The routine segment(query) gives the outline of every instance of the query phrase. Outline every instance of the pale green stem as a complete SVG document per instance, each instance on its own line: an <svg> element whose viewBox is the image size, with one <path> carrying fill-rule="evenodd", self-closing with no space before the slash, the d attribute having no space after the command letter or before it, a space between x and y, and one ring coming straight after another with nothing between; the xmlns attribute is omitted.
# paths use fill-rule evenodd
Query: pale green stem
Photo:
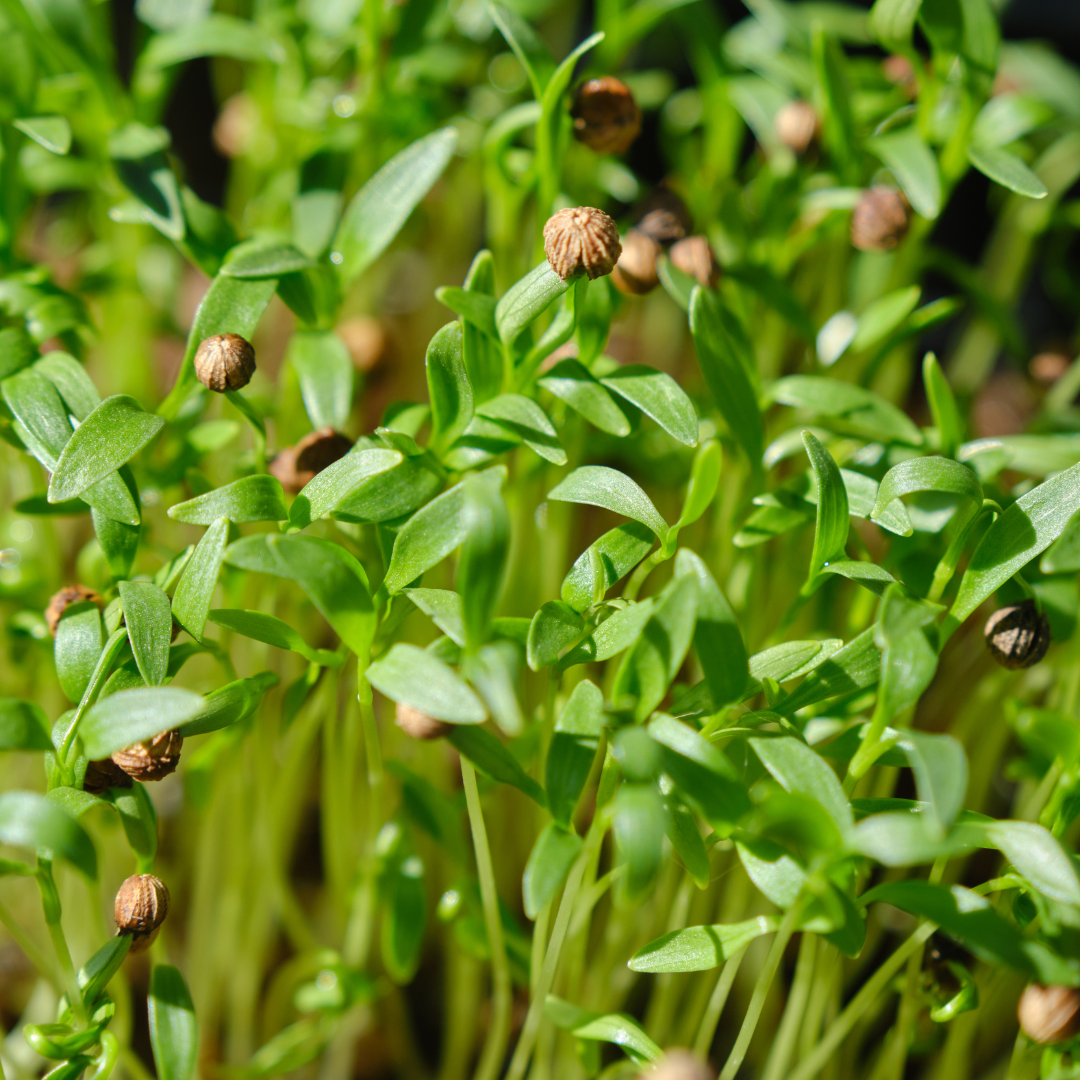
<svg viewBox="0 0 1080 1080"><path fill-rule="evenodd" d="M474 1080L495 1080L500 1074L510 1034L512 995L509 966L506 952L491 855L478 792L475 769L463 755L460 759L462 776L476 859L483 908L491 955L492 977L492 1019Z"/></svg>
<svg viewBox="0 0 1080 1080"><path fill-rule="evenodd" d="M924 923L876 971L831 1025L823 1037L809 1054L795 1067L785 1080L811 1080L823 1068L879 994L886 989L892 979L912 954L919 950L937 928L936 924Z"/></svg>
<svg viewBox="0 0 1080 1080"><path fill-rule="evenodd" d="M805 898L800 898L787 912L778 929L756 983L735 1044L720 1075L719 1080L734 1080L749 1048L767 996L787 945L794 931L805 905Z"/></svg>
<svg viewBox="0 0 1080 1080"><path fill-rule="evenodd" d="M707 1057L712 1044L719 1021L745 954L745 947L731 956L724 964L708 1003L694 1043L694 1052L701 1058Z"/></svg>
<svg viewBox="0 0 1080 1080"><path fill-rule="evenodd" d="M792 985L774 1044L768 1059L762 1080L782 1080L788 1069L809 997L815 967L817 936L811 933L804 933L800 942L799 953Z"/></svg>
<svg viewBox="0 0 1080 1080"><path fill-rule="evenodd" d="M62 974L69 1002L80 1027L85 1027L88 1017L77 980L77 976L61 923L61 906L52 875L51 860L39 857L36 878L41 896L44 916Z"/></svg>

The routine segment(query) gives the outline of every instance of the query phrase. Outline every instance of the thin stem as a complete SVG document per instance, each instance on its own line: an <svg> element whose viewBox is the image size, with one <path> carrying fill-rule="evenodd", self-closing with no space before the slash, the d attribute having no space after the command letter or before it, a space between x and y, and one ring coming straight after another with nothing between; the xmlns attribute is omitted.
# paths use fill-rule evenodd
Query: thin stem
<svg viewBox="0 0 1080 1080"><path fill-rule="evenodd" d="M473 840L486 928L490 945L493 989L492 1020L475 1076L476 1080L494 1080L500 1074L510 1034L512 998L509 966L506 951L490 849L480 803L475 768L463 755L460 760L468 813Z"/></svg>
<svg viewBox="0 0 1080 1080"><path fill-rule="evenodd" d="M757 1026L768 993L785 950L805 906L805 899L800 898L787 912L774 938L767 957L756 983L735 1044L721 1073L719 1080L733 1080L742 1064Z"/></svg>
<svg viewBox="0 0 1080 1080"><path fill-rule="evenodd" d="M721 1016L746 951L744 947L731 956L723 966L709 1000L694 1043L694 1051L700 1058L707 1058Z"/></svg>
<svg viewBox="0 0 1080 1080"><path fill-rule="evenodd" d="M62 988L62 982L54 966L32 940L17 923L6 906L0 903L0 922L11 935L17 945L43 976L53 983L58 990Z"/></svg>
<svg viewBox="0 0 1080 1080"><path fill-rule="evenodd" d="M127 627L119 627L108 639L100 655L94 670L62 741L57 757L57 761L66 784L70 785L73 776L68 762L79 725L85 713L96 699L111 670L112 664L121 646L127 637Z"/></svg>
<svg viewBox="0 0 1080 1080"><path fill-rule="evenodd" d="M809 996L815 967L817 936L811 933L804 933L801 938L798 958L791 988L780 1025L763 1076L762 1080L782 1080L788 1069Z"/></svg>
<svg viewBox="0 0 1080 1080"><path fill-rule="evenodd" d="M70 1005L81 1027L85 1027L88 1017L78 984L76 972L61 924L61 905L52 874L51 860L39 857L36 878L41 896L44 916L62 974Z"/></svg>
<svg viewBox="0 0 1080 1080"><path fill-rule="evenodd" d="M910 956L919 949L937 928L936 924L924 923L876 971L832 1024L813 1050L802 1060L788 1076L786 1080L810 1080L821 1070L877 997L888 985Z"/></svg>

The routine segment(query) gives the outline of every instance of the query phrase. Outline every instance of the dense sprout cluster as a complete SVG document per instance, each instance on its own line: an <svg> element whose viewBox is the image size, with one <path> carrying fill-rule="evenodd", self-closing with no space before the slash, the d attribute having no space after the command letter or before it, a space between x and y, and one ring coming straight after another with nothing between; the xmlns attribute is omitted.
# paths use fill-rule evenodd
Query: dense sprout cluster
<svg viewBox="0 0 1080 1080"><path fill-rule="evenodd" d="M122 79L109 37L113 5L0 4L8 58L0 78L0 434L4 439L0 736L0 916L18 974L0 988L2 1076L143 1080L151 1056L158 1080L388 1077L706 1080L1071 1075L1080 1067L1080 667L1080 452L1073 234L1080 225L1080 74L1042 46L1002 43L992 3L877 0L872 9L771 1L728 27L709 3L596 5L594 34L571 42L572 5L275 3L219 12L200 0L137 0L134 70ZM189 62L207 62L224 94L211 136L231 167L220 207L171 143L169 102L183 104ZM986 193L992 230L977 266L947 242L961 188ZM677 89L662 57L675 40L694 84ZM1056 326L1032 325L1021 302L1035 290Z"/></svg>

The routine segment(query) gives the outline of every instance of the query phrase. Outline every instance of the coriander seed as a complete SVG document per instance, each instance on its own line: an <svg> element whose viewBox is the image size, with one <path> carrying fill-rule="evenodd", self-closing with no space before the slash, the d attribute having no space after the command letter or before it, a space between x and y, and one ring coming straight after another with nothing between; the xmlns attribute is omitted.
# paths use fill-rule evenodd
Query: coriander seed
<svg viewBox="0 0 1080 1080"><path fill-rule="evenodd" d="M349 453L353 445L353 440L329 427L325 427L305 436L293 447L281 450L268 465L269 472L279 480L286 491L294 494L298 492L321 471Z"/></svg>
<svg viewBox="0 0 1080 1080"><path fill-rule="evenodd" d="M179 761L183 740L178 730L169 730L111 755L112 761L130 777L143 782L160 780L175 771Z"/></svg>
<svg viewBox="0 0 1080 1080"><path fill-rule="evenodd" d="M803 155L820 132L820 120L813 106L800 98L788 102L779 109L774 119L774 129L779 140L797 155Z"/></svg>
<svg viewBox="0 0 1080 1080"><path fill-rule="evenodd" d="M221 393L231 390L238 390L248 384L255 369L255 353L251 343L239 335L231 333L212 335L201 342L195 354L194 363L197 378L210 390Z"/></svg>
<svg viewBox="0 0 1080 1080"><path fill-rule="evenodd" d="M1056 1044L1067 1040L1080 1033L1080 990L1071 987L1030 984L1023 991L1018 1004L1018 1017L1021 1029L1028 1038L1040 1044Z"/></svg>
<svg viewBox="0 0 1080 1080"><path fill-rule="evenodd" d="M110 758L100 760L90 761L87 765L83 780L83 791L90 794L100 795L110 788L129 788L133 786L132 778Z"/></svg>
<svg viewBox="0 0 1080 1080"><path fill-rule="evenodd" d="M574 137L598 154L624 154L641 131L642 114L629 89L622 81L610 76L587 80L578 88L571 111Z"/></svg>
<svg viewBox="0 0 1080 1080"><path fill-rule="evenodd" d="M450 725L432 717L413 707L398 701L395 712L395 722L401 729L414 738L423 741L430 741L444 736L450 731Z"/></svg>
<svg viewBox="0 0 1080 1080"><path fill-rule="evenodd" d="M564 281L584 271L590 280L611 273L619 258L622 248L616 223L610 216L598 209L590 207L577 207L560 210L549 218L543 230L545 253L552 268Z"/></svg>
<svg viewBox="0 0 1080 1080"><path fill-rule="evenodd" d="M629 295L641 295L649 292L656 287L659 282L657 271L657 258L661 250L659 244L644 233L635 228L630 230L622 242L622 252L612 274L612 283L622 292Z"/></svg>
<svg viewBox="0 0 1080 1080"><path fill-rule="evenodd" d="M850 230L850 236L853 246L862 251L891 251L902 241L908 230L910 222L910 207L904 195L895 189L878 184L865 191L853 212Z"/></svg>
<svg viewBox="0 0 1080 1080"><path fill-rule="evenodd" d="M646 1074L650 1080L714 1080L715 1074L709 1064L688 1050L680 1048L673 1048L666 1051L663 1057L651 1072Z"/></svg>
<svg viewBox="0 0 1080 1080"><path fill-rule="evenodd" d="M44 617L51 636L55 637L59 622L65 611L73 604L91 601L101 608L103 603L102 598L95 590L81 584L66 586L57 592L50 600L44 613Z"/></svg>
<svg viewBox="0 0 1080 1080"><path fill-rule="evenodd" d="M720 268L712 248L705 236L696 235L679 241L670 248L669 257L673 266L693 278L703 287L715 288L720 278Z"/></svg>
<svg viewBox="0 0 1080 1080"><path fill-rule="evenodd" d="M143 951L151 945L168 913L170 899L168 890L160 879L150 874L132 875L124 881L116 895L114 905L114 917L119 933L132 935L131 952Z"/></svg>
<svg viewBox="0 0 1080 1080"><path fill-rule="evenodd" d="M1043 659L1051 642L1050 626L1045 614L1039 611L1033 600L1026 600L1019 604L1001 608L992 614L985 625L984 634L989 649L995 661L1002 666L1011 669L1019 669L1031 667Z"/></svg>

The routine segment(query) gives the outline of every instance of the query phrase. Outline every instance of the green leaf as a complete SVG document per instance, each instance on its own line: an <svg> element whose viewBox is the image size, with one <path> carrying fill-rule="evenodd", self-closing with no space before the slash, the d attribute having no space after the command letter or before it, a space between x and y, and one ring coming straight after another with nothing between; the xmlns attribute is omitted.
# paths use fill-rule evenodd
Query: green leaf
<svg viewBox="0 0 1080 1080"><path fill-rule="evenodd" d="M460 322L452 322L445 325L434 335L427 349L425 364L432 419L432 445L441 448L446 447L465 430L473 414L473 393L468 378L463 357L463 330Z"/></svg>
<svg viewBox="0 0 1080 1080"><path fill-rule="evenodd" d="M524 871L522 882L524 909L527 918L535 920L539 914L554 898L563 884L583 846L581 838L553 820L547 824L535 842Z"/></svg>
<svg viewBox="0 0 1080 1080"><path fill-rule="evenodd" d="M540 607L530 622L527 650L527 663L534 672L555 663L563 651L580 637L585 628L584 619L572 606L562 601L548 601Z"/></svg>
<svg viewBox="0 0 1080 1080"><path fill-rule="evenodd" d="M302 529L331 512L367 479L392 469L403 461L403 456L399 451L383 449L369 449L351 452L320 471L302 488L289 509L289 526L296 529Z"/></svg>
<svg viewBox="0 0 1080 1080"><path fill-rule="evenodd" d="M573 280L562 280L546 259L509 288L496 305L495 317L500 339L504 345L511 345L523 331L559 297L571 287Z"/></svg>
<svg viewBox="0 0 1080 1080"><path fill-rule="evenodd" d="M746 366L739 355L739 345L724 322L721 301L713 292L696 286L691 294L689 310L690 326L702 373L714 400L736 439L742 447L754 469L759 467L764 449L764 431L756 393Z"/></svg>
<svg viewBox="0 0 1080 1080"><path fill-rule="evenodd" d="M19 119L12 121L14 126L47 150L58 155L66 155L71 147L72 134L69 122L63 116L45 116Z"/></svg>
<svg viewBox="0 0 1080 1080"><path fill-rule="evenodd" d="M694 634L698 597L698 578L695 573L677 575L654 600L654 609L637 642L624 658L616 675L611 695L616 699L628 694L637 698L633 716L639 721L647 718L660 703L682 665Z"/></svg>
<svg viewBox="0 0 1080 1080"><path fill-rule="evenodd" d="M955 457L963 437L963 425L955 398L936 358L932 352L926 352L923 363L923 379L925 389L935 424L938 430L942 455L950 458Z"/></svg>
<svg viewBox="0 0 1080 1080"><path fill-rule="evenodd" d="M384 904L380 928L381 955L388 974L395 983L404 984L411 980L419 963L426 924L427 901L424 885L424 866L419 857L414 854L395 863L386 873L381 884L384 891Z"/></svg>
<svg viewBox="0 0 1080 1080"><path fill-rule="evenodd" d="M92 523L110 572L115 580L119 581L129 576L137 554L141 535L141 527L117 521L94 508L91 511ZM138 503L137 494L132 483L131 489L135 495L137 511L141 512Z"/></svg>
<svg viewBox="0 0 1080 1080"><path fill-rule="evenodd" d="M169 663L169 652L172 634L172 617L170 600L161 588L150 582L120 581L119 590L130 645L141 675L148 686L160 685L166 679Z"/></svg>
<svg viewBox="0 0 1080 1080"><path fill-rule="evenodd" d="M616 611L599 624L588 636L560 661L559 666L563 670L576 664L606 660L627 648L637 640L651 616L654 606L651 598Z"/></svg>
<svg viewBox="0 0 1080 1080"><path fill-rule="evenodd" d="M333 247L342 257L338 270L344 283L350 282L366 270L390 244L410 215L447 167L457 145L457 131L447 126L415 142L387 162L358 192L346 210L334 240Z"/></svg>
<svg viewBox="0 0 1080 1080"><path fill-rule="evenodd" d="M284 575L297 582L318 610L352 652L366 664L377 623L366 574L360 562L341 545L325 539L303 536L273 536L268 537L268 544L278 561Z"/></svg>
<svg viewBox="0 0 1080 1080"><path fill-rule="evenodd" d="M849 529L849 508L846 488L839 469L831 455L809 431L803 431L803 441L817 481L818 499L815 533L808 582L813 582L825 565L837 556L843 557Z"/></svg>
<svg viewBox="0 0 1080 1080"><path fill-rule="evenodd" d="M894 174L914 210L928 220L936 219L942 208L942 188L937 160L914 125L899 131L894 131L869 139L866 145Z"/></svg>
<svg viewBox="0 0 1080 1080"><path fill-rule="evenodd" d="M520 439L542 458L560 466L566 464L567 456L559 441L554 428L547 416L536 402L520 394L505 394L494 397L476 408L476 415L490 420L513 435L516 439Z"/></svg>
<svg viewBox="0 0 1080 1080"><path fill-rule="evenodd" d="M878 680L880 673L880 652L874 640L874 628L870 627L817 666L793 692L773 707L788 717L799 709L829 698L843 695L873 686ZM756 674L752 660L751 673Z"/></svg>
<svg viewBox="0 0 1080 1080"><path fill-rule="evenodd" d="M602 466L583 466L568 474L546 497L552 500L600 506L645 524L663 541L668 531L668 526L644 491L630 478L618 470Z"/></svg>
<svg viewBox="0 0 1080 1080"><path fill-rule="evenodd" d="M545 1002L544 1015L558 1027L571 1032L576 1038L610 1042L621 1047L632 1061L640 1065L659 1060L663 1053L637 1023L628 1016L614 1013L600 1014L582 1009L549 994Z"/></svg>
<svg viewBox="0 0 1080 1080"><path fill-rule="evenodd" d="M21 750L54 750L49 734L49 725L46 715L40 707L32 702L15 698L0 698L0 751Z"/></svg>
<svg viewBox="0 0 1080 1080"><path fill-rule="evenodd" d="M336 430L344 428L351 412L354 380L354 367L347 347L340 337L332 331L304 331L294 333L289 342L286 359L297 375L305 409L315 429L329 427Z"/></svg>
<svg viewBox="0 0 1080 1080"><path fill-rule="evenodd" d="M279 683L278 676L271 672L262 672L252 677L233 681L205 696L199 714L178 727L184 737L217 730L238 722L251 715L261 702L265 692Z"/></svg>
<svg viewBox="0 0 1080 1080"><path fill-rule="evenodd" d="M57 676L65 695L73 702L80 702L100 656L105 639L99 608L91 601L68 606L58 624L54 647L54 654Z"/></svg>
<svg viewBox="0 0 1080 1080"><path fill-rule="evenodd" d="M591 770L599 743L603 721L603 696L599 689L586 678L575 687L558 718L549 748L546 762L545 783L551 812L556 821L568 826Z"/></svg>
<svg viewBox="0 0 1080 1080"><path fill-rule="evenodd" d="M990 842L1002 852L1015 869L1043 894L1055 900L1080 907L1080 880L1073 862L1058 840L1043 826L1033 822L1017 821L993 821L982 826Z"/></svg>
<svg viewBox="0 0 1080 1080"><path fill-rule="evenodd" d="M503 588L510 541L510 525L508 512L500 491L475 474L470 474L463 482L463 501L461 520L465 535L458 561L456 584L462 599L462 616L467 651L474 652L487 640L491 619L497 607Z"/></svg>
<svg viewBox="0 0 1080 1080"><path fill-rule="evenodd" d="M612 813L612 827L620 860L625 867L625 873L620 883L628 900L640 898L653 886L662 864L665 825L663 805L659 794L654 785L624 782L616 791Z"/></svg>
<svg viewBox="0 0 1080 1080"><path fill-rule="evenodd" d="M91 880L97 877L97 863L95 849L89 836L69 813L48 799L38 794L25 791L8 791L0 795L0 842L14 846L35 849L45 848L54 856L64 858Z"/></svg>
<svg viewBox="0 0 1080 1080"><path fill-rule="evenodd" d="M494 2L489 5L493 21L521 63L530 81L535 99L539 102L555 68L555 62L550 52L533 30L516 11L500 3Z"/></svg>
<svg viewBox="0 0 1080 1080"><path fill-rule="evenodd" d="M600 598L639 563L653 547L654 537L650 529L635 520L617 527L605 533L580 555L562 583L561 599L579 612L592 605L597 598L595 594L599 590ZM598 582L595 568L597 562L600 568L600 579Z"/></svg>
<svg viewBox="0 0 1080 1080"><path fill-rule="evenodd" d="M87 1005L91 1007L97 1002L108 983L116 973L129 951L132 939L130 935L117 934L98 950L91 957L78 971L76 977L77 984Z"/></svg>
<svg viewBox="0 0 1080 1080"><path fill-rule="evenodd" d="M110 790L108 797L117 811L130 846L139 859L139 873L151 872L157 849L157 816L144 785L140 783L126 789L116 788Z"/></svg>
<svg viewBox="0 0 1080 1080"><path fill-rule="evenodd" d="M917 426L900 410L873 392L853 384L821 376L804 376L794 375L777 380L768 388L768 396L776 402L842 420L848 429L873 441L896 441L915 446L922 445L923 437Z"/></svg>
<svg viewBox="0 0 1080 1080"><path fill-rule="evenodd" d="M957 940L982 960L1015 968L1047 984L1080 985L1080 971L1074 963L1057 958L1042 943L1024 940L1018 928L997 913L986 899L961 886L947 886L916 880L906 880L881 885L862 895L858 901L864 906L876 902L886 902L909 913L934 922L947 934Z"/></svg>
<svg viewBox="0 0 1080 1080"><path fill-rule="evenodd" d="M398 532L383 586L391 593L399 592L462 544L467 534L463 518L464 502L464 483L461 482L431 501L409 519ZM506 475L505 466L498 466L478 475L479 479L497 489L501 487Z"/></svg>
<svg viewBox="0 0 1080 1080"><path fill-rule="evenodd" d="M664 806L666 819L665 832L674 849L699 889L707 889L711 879L711 870L708 854L694 813L672 792L665 796Z"/></svg>
<svg viewBox="0 0 1080 1080"><path fill-rule="evenodd" d="M975 473L968 467L950 459L937 456L907 459L892 467L881 481L871 518L876 518L885 512L897 498L917 492L940 492L968 499L976 508L981 507L983 499L982 487Z"/></svg>
<svg viewBox="0 0 1080 1080"><path fill-rule="evenodd" d="M183 360L173 389L159 408L159 414L168 419L175 418L197 384L194 363L195 352L202 341L215 334L233 333L250 340L262 315L274 294L277 282L273 279L245 279L219 274L212 281L196 312L189 334Z"/></svg>
<svg viewBox="0 0 1080 1080"><path fill-rule="evenodd" d="M628 401L650 417L676 440L688 446L696 446L698 439L698 419L696 409L688 396L671 376L644 365L625 365L599 380L606 388Z"/></svg>
<svg viewBox="0 0 1080 1080"><path fill-rule="evenodd" d="M567 403L596 427L613 435L624 437L630 433L631 427L626 415L608 390L578 360L564 359L555 364L549 371L537 380L537 384L557 398Z"/></svg>
<svg viewBox="0 0 1080 1080"><path fill-rule="evenodd" d="M469 383L472 387L475 403L483 402L496 395L500 390L503 374L503 357L495 321L495 273L494 260L490 251L484 250L476 255L465 278L461 307L455 308L465 319L463 327L463 357ZM441 289L435 294L446 303ZM448 290L456 297L457 290Z"/></svg>
<svg viewBox="0 0 1080 1080"><path fill-rule="evenodd" d="M203 698L189 690L168 686L154 686L121 691L99 701L86 712L79 727L79 734L86 754L92 760L98 760L166 731L177 728L197 715L203 707Z"/></svg>
<svg viewBox="0 0 1080 1080"><path fill-rule="evenodd" d="M679 531L699 519L711 503L715 495L719 482L722 460L722 449L720 443L715 440L708 440L700 446L695 456L682 512L678 520L669 530L665 543L665 550L671 551Z"/></svg>
<svg viewBox="0 0 1080 1080"><path fill-rule="evenodd" d="M228 518L220 517L206 531L188 560L175 590L172 602L172 613L177 622L194 638L201 641L206 618L209 611L221 564L223 560L228 537L229 523Z"/></svg>
<svg viewBox="0 0 1080 1080"><path fill-rule="evenodd" d="M1018 194L1033 199L1043 199L1049 194L1048 189L1040 177L1017 155L1000 147L985 145L979 145L972 143L967 150L968 158L977 169L992 180Z"/></svg>
<svg viewBox="0 0 1080 1080"><path fill-rule="evenodd" d="M49 484L48 497L53 504L78 497L129 460L151 441L164 425L163 418L144 411L131 397L116 395L103 401L85 419L64 446Z"/></svg>
<svg viewBox="0 0 1080 1080"><path fill-rule="evenodd" d="M406 704L436 719L455 724L478 724L483 722L487 715L484 705L472 690L451 668L429 652L411 644L398 643L384 656L369 667L366 674L372 685L390 699Z"/></svg>
<svg viewBox="0 0 1080 1080"><path fill-rule="evenodd" d="M170 32L152 37L138 60L138 69L160 69L203 56L227 56L238 60L284 62L285 56L283 49L263 27L233 16L221 14L211 14L197 21L185 24Z"/></svg>
<svg viewBox="0 0 1080 1080"><path fill-rule="evenodd" d="M869 304L858 320L858 329L851 343L852 350L859 351L868 348L882 340L900 325L916 307L921 295L921 286L911 286L885 295Z"/></svg>
<svg viewBox="0 0 1080 1080"><path fill-rule="evenodd" d="M842 836L853 827L854 819L850 804L836 775L820 756L804 743L790 736L768 739L751 737L748 742L769 772L786 791L806 796L818 802L826 811Z"/></svg>
<svg viewBox="0 0 1080 1080"><path fill-rule="evenodd" d="M282 649L296 652L313 663L329 666L336 666L341 663L341 657L333 652L313 648L306 643L298 632L287 623L276 617L262 612L236 609L216 609L209 612L209 621L228 630Z"/></svg>
<svg viewBox="0 0 1080 1080"><path fill-rule="evenodd" d="M315 264L309 257L292 245L271 241L252 240L237 245L230 250L220 271L223 275L241 278L276 278L311 267Z"/></svg>
<svg viewBox="0 0 1080 1080"><path fill-rule="evenodd" d="M823 121L824 142L832 157L838 164L841 177L850 176L852 155L857 143L852 105L853 92L847 69L847 60L843 51L821 21L816 21L811 27L811 51L815 81L815 103Z"/></svg>
<svg viewBox="0 0 1080 1080"><path fill-rule="evenodd" d="M633 955L628 963L631 970L641 972L666 973L710 970L724 963L758 937L776 931L778 923L774 916L759 916L740 923L690 927L666 934L652 941Z"/></svg>
<svg viewBox="0 0 1080 1080"><path fill-rule="evenodd" d="M833 560L823 568L822 573L837 574L858 583L879 597L895 580L887 571L871 562L850 560Z"/></svg>
<svg viewBox="0 0 1080 1080"><path fill-rule="evenodd" d="M407 458L400 465L365 479L334 508L332 516L349 522L388 522L411 513L433 497L442 485L442 479L432 466L422 458Z"/></svg>
<svg viewBox="0 0 1080 1080"><path fill-rule="evenodd" d="M869 29L874 38L889 51L895 52L903 50L910 46L914 26L922 0L876 0L869 16Z"/></svg>
<svg viewBox="0 0 1080 1080"><path fill-rule="evenodd" d="M948 858L968 852L974 845L972 835L966 826L953 830L947 836L935 829L925 812L902 811L873 814L860 821L849 836L847 844L850 849L889 867L924 865L940 858Z"/></svg>
<svg viewBox="0 0 1080 1080"><path fill-rule="evenodd" d="M990 595L1048 547L1061 535L1073 514L1080 508L1080 463L1035 487L1006 510L988 529L973 554L961 581L957 597L943 627L946 636Z"/></svg>
<svg viewBox="0 0 1080 1080"><path fill-rule="evenodd" d="M749 677L747 653L737 622L729 604L703 560L689 549L681 549L676 556L675 575L692 575L697 579L697 610L693 641L715 708L741 700Z"/></svg>
<svg viewBox="0 0 1080 1080"><path fill-rule="evenodd" d="M927 804L929 816L940 838L952 826L962 807L967 788L968 765L963 746L949 735L935 735L917 731L905 732L897 744L906 754L915 776L917 791L920 799Z"/></svg>
<svg viewBox="0 0 1080 1080"><path fill-rule="evenodd" d="M484 291L472 291L467 288L441 286L435 292L436 298L460 316L463 320L493 339L498 340L498 332L495 322L495 297Z"/></svg>
<svg viewBox="0 0 1080 1080"><path fill-rule="evenodd" d="M524 770L507 748L494 736L479 726L468 726L462 725L454 728L447 736L447 740L482 772L493 780L518 788L542 807L546 807L546 799L543 790Z"/></svg>
<svg viewBox="0 0 1080 1080"><path fill-rule="evenodd" d="M464 656L462 663L462 672L480 694L495 722L507 737L515 738L524 732L524 718L517 697L517 685L520 662L520 646L514 641L497 641L483 646L477 652ZM498 632L492 621L494 633Z"/></svg>
<svg viewBox="0 0 1080 1080"><path fill-rule="evenodd" d="M178 969L169 965L158 964L152 969L148 998L148 1012L151 1044L158 1080L191 1080L197 1065L199 1042L198 1027L193 1004L183 977Z"/></svg>
<svg viewBox="0 0 1080 1080"><path fill-rule="evenodd" d="M168 517L189 524L210 525L222 517L236 523L285 520L288 516L281 484L276 478L267 474L256 474L236 481L169 508Z"/></svg>

